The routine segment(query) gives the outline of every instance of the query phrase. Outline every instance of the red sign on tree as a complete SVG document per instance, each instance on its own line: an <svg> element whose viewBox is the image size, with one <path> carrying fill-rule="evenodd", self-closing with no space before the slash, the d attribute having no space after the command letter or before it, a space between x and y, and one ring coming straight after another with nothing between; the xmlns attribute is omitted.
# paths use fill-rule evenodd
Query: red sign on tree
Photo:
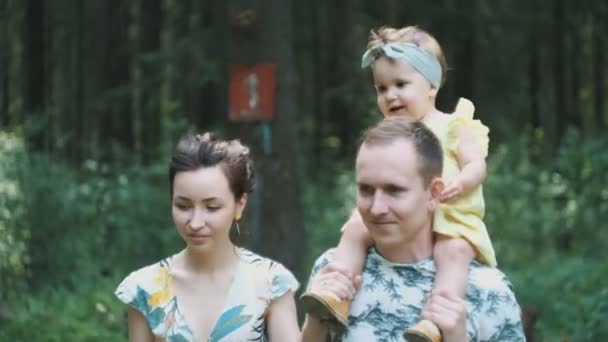
<svg viewBox="0 0 608 342"><path fill-rule="evenodd" d="M276 82L276 64L260 64L252 66L237 64L232 64L230 68L229 103L229 120L234 121L268 121L272 119L274 114L274 102Z"/></svg>

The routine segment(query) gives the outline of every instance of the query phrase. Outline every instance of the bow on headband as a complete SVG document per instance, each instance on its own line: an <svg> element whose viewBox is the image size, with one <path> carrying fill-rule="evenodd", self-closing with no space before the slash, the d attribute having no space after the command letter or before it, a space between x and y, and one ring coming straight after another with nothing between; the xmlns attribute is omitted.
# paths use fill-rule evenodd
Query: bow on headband
<svg viewBox="0 0 608 342"><path fill-rule="evenodd" d="M414 44L408 43L390 43L386 44L381 44L370 48L363 54L362 59L361 67L366 68L372 64L380 53L392 59L396 59L403 60L411 65L431 83L434 87L439 88L441 84L442 72L442 68L436 57Z"/></svg>

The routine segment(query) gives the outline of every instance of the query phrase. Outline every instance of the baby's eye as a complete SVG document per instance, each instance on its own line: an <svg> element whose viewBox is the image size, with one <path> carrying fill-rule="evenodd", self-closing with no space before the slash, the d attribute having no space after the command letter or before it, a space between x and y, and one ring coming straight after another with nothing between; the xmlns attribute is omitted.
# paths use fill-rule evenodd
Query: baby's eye
<svg viewBox="0 0 608 342"><path fill-rule="evenodd" d="M386 87L384 86L376 86L376 91L379 93L384 93L386 91Z"/></svg>
<svg viewBox="0 0 608 342"><path fill-rule="evenodd" d="M406 81L397 81L396 85L398 85L396 86L400 88L404 87L410 83Z"/></svg>

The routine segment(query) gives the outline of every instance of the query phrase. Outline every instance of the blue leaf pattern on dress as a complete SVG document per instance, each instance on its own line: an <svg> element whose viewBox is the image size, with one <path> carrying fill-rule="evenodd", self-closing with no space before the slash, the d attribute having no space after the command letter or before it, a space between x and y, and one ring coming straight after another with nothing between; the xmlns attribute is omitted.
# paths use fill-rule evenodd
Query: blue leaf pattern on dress
<svg viewBox="0 0 608 342"><path fill-rule="evenodd" d="M209 338L209 342L216 342L228 335L239 328L246 323L252 318L252 315L245 315L241 314L246 305L238 305L228 310L221 315Z"/></svg>

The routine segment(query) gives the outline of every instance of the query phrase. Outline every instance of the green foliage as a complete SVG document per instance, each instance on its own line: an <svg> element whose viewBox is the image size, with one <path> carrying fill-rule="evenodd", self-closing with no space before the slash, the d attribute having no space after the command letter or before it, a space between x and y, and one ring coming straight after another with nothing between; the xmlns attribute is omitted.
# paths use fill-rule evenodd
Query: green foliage
<svg viewBox="0 0 608 342"><path fill-rule="evenodd" d="M154 165L144 168L130 168L118 165L113 166L89 160L77 167L53 160L50 156L26 153L22 143L16 135L1 133L0 139L2 143L0 189L9 196L0 196L0 212L8 214L2 217L0 235L0 274L3 295L12 294L10 300L0 302L0 340L47 341L103 341L124 340L125 332L124 306L114 297L113 292L120 279L138 267L152 263L182 247L171 221L166 171L165 165ZM45 329L31 329L42 324Z"/></svg>
<svg viewBox="0 0 608 342"><path fill-rule="evenodd" d="M505 265L513 266L526 265L529 261L551 256L557 253L571 253L594 257L606 256L605 244L608 239L608 231L601 229L608 218L608 175L604 172L608 165L608 138L585 142L573 132L570 132L559 147L556 158L550 159L542 153L540 138L532 136L525 136L508 145L501 145L492 153L488 178L484 187L487 206L486 222L491 234L500 262Z"/></svg>
<svg viewBox="0 0 608 342"><path fill-rule="evenodd" d="M24 296L13 302L13 311L11 315L11 319L0 323L0 341L34 341L47 342L80 341L126 341L126 327L125 306L114 298L113 292L118 280L96 279L95 284L81 286L76 290L69 290L63 287L47 287L32 296Z"/></svg>
<svg viewBox="0 0 608 342"><path fill-rule="evenodd" d="M340 236L340 230L343 225L351 214L355 207L356 185L353 171L347 171L342 173L331 173L323 175L329 178L309 184L305 188L303 196L304 216L304 221L306 226L309 250L305 263L306 263L305 270L311 269L316 257L320 256L325 250L336 245Z"/></svg>
<svg viewBox="0 0 608 342"><path fill-rule="evenodd" d="M585 258L578 256L559 256L539 262L529 262L526 268L522 267L513 272L509 273L516 290L519 302L538 311L538 321L536 325L537 334L544 341L558 341L562 338L569 337L574 341L604 341L608 339L608 327L605 323L608 313L608 265L600 259Z"/></svg>
<svg viewBox="0 0 608 342"><path fill-rule="evenodd" d="M79 168L73 168L40 155L32 155L26 169L23 191L27 213L25 219L27 226L32 227L30 242L31 274L31 283L36 286L52 284L65 284L75 288L88 279L94 282L102 274L122 273L162 257L167 251L177 249L175 232L171 225L167 182L164 168L156 166L147 169L119 170L92 160L87 161Z"/></svg>
<svg viewBox="0 0 608 342"><path fill-rule="evenodd" d="M0 299L4 300L17 293L23 286L23 279L28 261L27 246L30 231L24 221L25 209L21 184L18 178L25 158L25 149L23 140L19 134L0 131L0 286L1 290Z"/></svg>

